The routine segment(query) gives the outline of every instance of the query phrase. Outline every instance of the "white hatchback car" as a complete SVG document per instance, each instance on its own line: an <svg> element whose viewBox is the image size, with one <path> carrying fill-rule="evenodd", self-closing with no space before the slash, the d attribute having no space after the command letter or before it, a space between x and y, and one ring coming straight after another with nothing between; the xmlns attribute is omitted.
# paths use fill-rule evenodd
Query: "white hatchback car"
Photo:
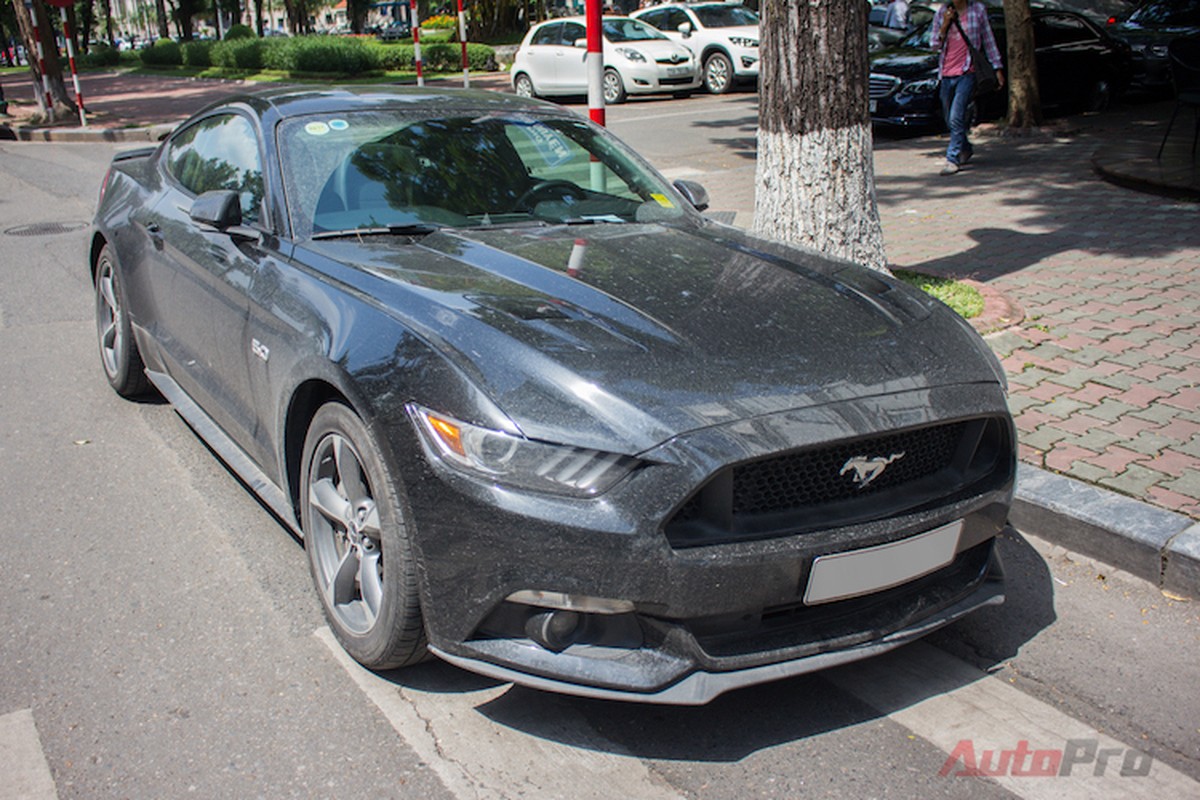
<svg viewBox="0 0 1200 800"><path fill-rule="evenodd" d="M602 21L604 70L603 77L603 96L606 104L622 103L628 94L673 93L685 97L700 85L699 64L689 49L674 42L653 27L628 17L604 17ZM526 36L515 56L512 71L512 83L515 93L525 97L580 95L587 93L586 30L584 17L568 17L545 22L532 28Z"/></svg>
<svg viewBox="0 0 1200 800"><path fill-rule="evenodd" d="M759 74L759 16L736 2L711 2L688 4L677 3L660 5L635 12L631 16L647 23L689 48L701 62L704 87L711 93L718 94L730 91L738 81L756 81Z"/></svg>

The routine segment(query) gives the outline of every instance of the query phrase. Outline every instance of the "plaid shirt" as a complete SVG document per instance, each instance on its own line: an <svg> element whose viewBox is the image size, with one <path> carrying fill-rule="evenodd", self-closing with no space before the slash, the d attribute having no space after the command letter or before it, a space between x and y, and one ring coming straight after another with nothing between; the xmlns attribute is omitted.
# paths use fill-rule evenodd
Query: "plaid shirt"
<svg viewBox="0 0 1200 800"><path fill-rule="evenodd" d="M1003 63L988 19L987 10L983 3L972 0L968 0L965 15L961 16L959 21L971 44L982 50L995 69L1003 69ZM947 2L938 9L932 24L931 48L939 51L939 74L943 73L944 62L946 55L945 39L940 36L941 26L947 10L953 3ZM963 68L964 73L973 70L969 50ZM952 22L947 30L946 37L956 30Z"/></svg>

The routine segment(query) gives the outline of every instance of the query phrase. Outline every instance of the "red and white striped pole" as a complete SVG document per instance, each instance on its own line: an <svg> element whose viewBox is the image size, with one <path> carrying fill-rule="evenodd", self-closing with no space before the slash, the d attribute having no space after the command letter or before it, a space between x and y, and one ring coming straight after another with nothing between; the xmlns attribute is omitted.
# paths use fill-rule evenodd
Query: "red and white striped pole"
<svg viewBox="0 0 1200 800"><path fill-rule="evenodd" d="M467 37L465 19L462 0L457 0L457 11L463 73L463 84L464 88L469 88L470 84L469 73L469 64L467 48Z"/></svg>
<svg viewBox="0 0 1200 800"><path fill-rule="evenodd" d="M410 24L413 38L414 48L414 59L417 75L417 86L424 87L423 66L421 57L418 13L417 0L410 0Z"/></svg>
<svg viewBox="0 0 1200 800"><path fill-rule="evenodd" d="M87 127L87 123L80 84L76 66L75 53L66 6L59 7L68 56L69 64L72 76L81 127Z"/></svg>
<svg viewBox="0 0 1200 800"><path fill-rule="evenodd" d="M603 78L604 72L602 42L602 11L601 0L586 0L585 14L587 47L586 54L587 62L589 117L594 122L602 126L606 125L603 91Z"/></svg>
<svg viewBox="0 0 1200 800"><path fill-rule="evenodd" d="M41 75L44 99L49 121L53 123L55 119L54 105L51 95L50 82L46 71L44 57L44 50L38 22L38 16L31 0L26 0L25 4L31 20L36 48L36 55L38 62L38 70Z"/></svg>

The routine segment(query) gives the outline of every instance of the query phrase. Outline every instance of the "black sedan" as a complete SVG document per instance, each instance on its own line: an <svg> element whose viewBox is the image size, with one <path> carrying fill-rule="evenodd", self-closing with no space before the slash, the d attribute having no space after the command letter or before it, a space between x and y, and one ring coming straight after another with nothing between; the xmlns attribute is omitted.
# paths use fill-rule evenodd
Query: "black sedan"
<svg viewBox="0 0 1200 800"><path fill-rule="evenodd" d="M565 109L498 93L374 88L274 91L232 99L196 114L158 147L118 155L105 180L86 262L95 284L100 356L110 384L123 396L158 390L261 499L304 539L318 595L334 634L353 657L371 669L408 665L430 653L480 673L559 691L667 703L703 703L723 691L880 653L1003 598L994 539L1004 525L1012 496L1015 442L1001 367L978 336L946 307L888 278L851 264L750 236L701 217L706 193L694 183L669 184L612 135Z"/></svg>
<svg viewBox="0 0 1200 800"><path fill-rule="evenodd" d="M1174 39L1191 35L1200 35L1200 0L1149 0L1139 5L1125 20L1115 21L1109 29L1114 36L1129 43L1133 53L1133 84L1135 88L1152 90L1169 88L1172 83L1168 46Z"/></svg>
<svg viewBox="0 0 1200 800"><path fill-rule="evenodd" d="M1131 78L1131 53L1128 45L1114 38L1082 15L1068 11L1036 8L1032 10L1039 91L1043 107L1098 111L1107 107L1112 98L1128 86ZM930 49L932 24L906 38L899 46L878 51L871 56L869 95L871 119L878 124L914 128L940 127L944 125L939 95L938 54ZM1005 114L1007 99L1006 92L994 92L978 97L976 115L980 118L992 118ZM994 8L989 10L989 17L1001 54L1007 52L1003 10Z"/></svg>

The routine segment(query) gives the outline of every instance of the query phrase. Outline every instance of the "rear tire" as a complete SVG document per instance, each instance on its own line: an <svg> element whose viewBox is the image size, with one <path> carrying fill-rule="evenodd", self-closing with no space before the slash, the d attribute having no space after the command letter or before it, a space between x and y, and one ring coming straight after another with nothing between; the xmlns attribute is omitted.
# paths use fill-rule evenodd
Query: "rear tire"
<svg viewBox="0 0 1200 800"><path fill-rule="evenodd" d="M109 247L105 245L98 256L95 272L95 297L97 335L102 365L109 384L120 396L134 398L147 394L151 387L133 334L125 298L123 284Z"/></svg>
<svg viewBox="0 0 1200 800"><path fill-rule="evenodd" d="M518 96L528 98L536 98L537 94L531 79L527 74L519 73L514 79L514 93Z"/></svg>
<svg viewBox="0 0 1200 800"><path fill-rule="evenodd" d="M314 417L304 443L300 505L302 526L313 579L332 632L349 655L368 669L388 669L414 664L426 657L426 642L419 599L416 560L408 521L394 477L390 475L372 435L359 417L345 405L333 401L321 407Z"/></svg>

